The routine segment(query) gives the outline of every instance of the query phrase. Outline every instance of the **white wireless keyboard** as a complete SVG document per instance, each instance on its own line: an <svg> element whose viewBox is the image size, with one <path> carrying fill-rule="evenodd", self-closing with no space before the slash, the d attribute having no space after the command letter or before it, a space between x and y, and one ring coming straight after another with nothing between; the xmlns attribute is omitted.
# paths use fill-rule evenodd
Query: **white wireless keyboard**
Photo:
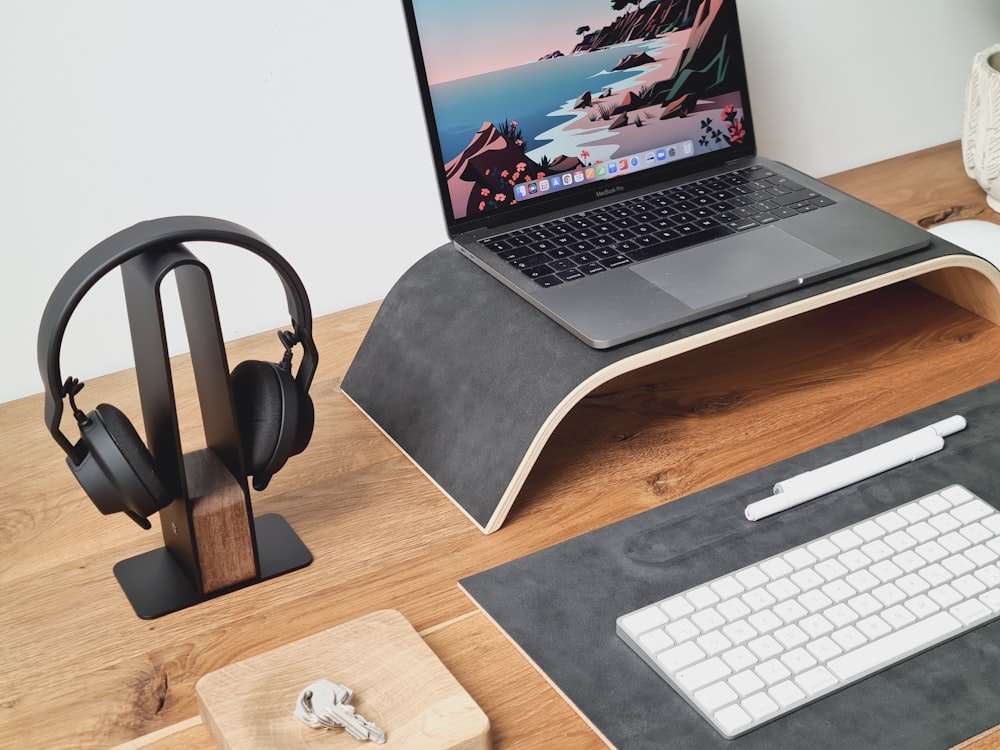
<svg viewBox="0 0 1000 750"><path fill-rule="evenodd" d="M1000 512L958 484L913 501L618 618L617 634L725 737L731 739L883 669L1000 616Z"/></svg>

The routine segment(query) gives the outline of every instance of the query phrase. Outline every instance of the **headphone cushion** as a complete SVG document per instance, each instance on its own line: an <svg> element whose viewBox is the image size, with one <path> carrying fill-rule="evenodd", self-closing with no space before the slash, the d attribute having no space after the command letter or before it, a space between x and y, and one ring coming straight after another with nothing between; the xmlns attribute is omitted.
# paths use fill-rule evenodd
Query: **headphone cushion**
<svg viewBox="0 0 1000 750"><path fill-rule="evenodd" d="M315 423L315 408L312 399L308 393L303 393L298 387L299 397L299 404L297 432L289 455L297 455L305 450L312 437Z"/></svg>
<svg viewBox="0 0 1000 750"><path fill-rule="evenodd" d="M162 508L167 503L168 493L157 473L154 460L129 419L118 408L102 402L95 409L107 432L127 463L132 467L140 481L149 493L158 508Z"/></svg>
<svg viewBox="0 0 1000 750"><path fill-rule="evenodd" d="M232 373L232 389L248 474L253 475L263 472L271 463L277 447L286 411L279 374L275 365L260 361L249 360L239 364Z"/></svg>

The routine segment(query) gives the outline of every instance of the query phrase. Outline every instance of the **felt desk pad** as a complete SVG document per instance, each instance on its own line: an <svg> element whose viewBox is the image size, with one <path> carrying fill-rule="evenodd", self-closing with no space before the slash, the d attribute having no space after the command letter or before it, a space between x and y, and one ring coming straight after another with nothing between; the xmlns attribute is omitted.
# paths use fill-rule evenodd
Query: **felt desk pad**
<svg viewBox="0 0 1000 750"><path fill-rule="evenodd" d="M999 383L994 383L573 539L460 581L463 589L609 743L620 749L697 748L946 748L1000 723L1000 620L987 624L806 706L734 740L725 740L615 635L615 620L621 615L953 483L960 483L1000 508ZM746 503L769 495L774 483L953 415L964 414L969 427L946 438L945 448L936 454L754 523L743 518Z"/></svg>

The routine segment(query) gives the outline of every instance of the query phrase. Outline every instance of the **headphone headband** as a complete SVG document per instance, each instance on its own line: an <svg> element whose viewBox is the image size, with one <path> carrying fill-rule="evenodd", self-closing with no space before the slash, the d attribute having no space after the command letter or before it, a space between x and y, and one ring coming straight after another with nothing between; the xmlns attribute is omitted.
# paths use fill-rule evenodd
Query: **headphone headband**
<svg viewBox="0 0 1000 750"><path fill-rule="evenodd" d="M139 223L110 236L89 250L70 267L54 289L41 318L37 347L38 366L45 390L45 420L50 433L69 454L73 446L59 430L65 395L59 360L62 341L70 317L88 290L107 273L132 258L159 245L175 245L185 242L208 241L234 245L253 252L268 262L278 274L284 288L296 339L303 345L303 357L295 380L306 393L315 373L318 357L311 333L312 321L310 305L301 279L288 262L260 237L245 227L221 219L193 216L179 216L156 219Z"/></svg>

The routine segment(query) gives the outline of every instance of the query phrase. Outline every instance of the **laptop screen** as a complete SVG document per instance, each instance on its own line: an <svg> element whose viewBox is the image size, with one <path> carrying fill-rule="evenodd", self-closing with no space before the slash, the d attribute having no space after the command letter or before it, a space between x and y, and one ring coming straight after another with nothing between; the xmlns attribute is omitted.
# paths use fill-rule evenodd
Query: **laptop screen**
<svg viewBox="0 0 1000 750"><path fill-rule="evenodd" d="M663 178L754 152L734 0L507 0L500 2L437 0L406 0L406 8L447 218L451 226L531 208L551 209L573 195L583 201Z"/></svg>

